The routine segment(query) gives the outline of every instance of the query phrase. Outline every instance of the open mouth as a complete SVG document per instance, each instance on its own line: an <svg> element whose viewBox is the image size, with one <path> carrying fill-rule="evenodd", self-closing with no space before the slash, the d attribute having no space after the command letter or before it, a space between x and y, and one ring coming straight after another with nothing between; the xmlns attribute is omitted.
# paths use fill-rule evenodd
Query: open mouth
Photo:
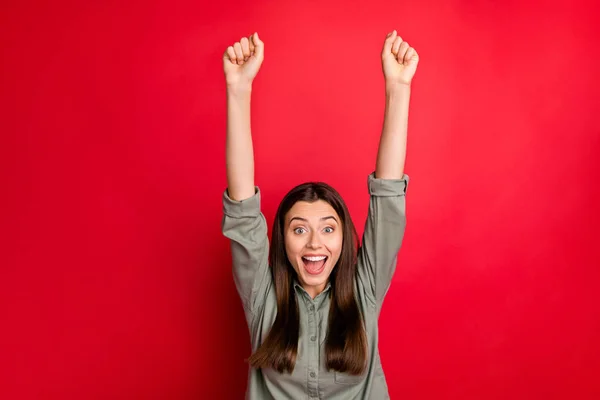
<svg viewBox="0 0 600 400"><path fill-rule="evenodd" d="M327 256L306 256L302 257L303 265L306 272L312 275L317 275L321 273L324 269L326 262L328 258Z"/></svg>

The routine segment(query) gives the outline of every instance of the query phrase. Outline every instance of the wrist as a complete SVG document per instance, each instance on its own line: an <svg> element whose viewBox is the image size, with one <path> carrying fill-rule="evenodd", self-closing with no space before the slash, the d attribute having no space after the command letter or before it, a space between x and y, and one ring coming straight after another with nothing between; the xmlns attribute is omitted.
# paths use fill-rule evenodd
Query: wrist
<svg viewBox="0 0 600 400"><path fill-rule="evenodd" d="M226 86L227 91L228 95L242 95L251 93L252 89L252 83L241 83L229 84L229 82Z"/></svg>
<svg viewBox="0 0 600 400"><path fill-rule="evenodd" d="M409 83L387 82L386 80L385 87L386 94L399 94L397 93L403 94L410 93L411 88L411 84Z"/></svg>

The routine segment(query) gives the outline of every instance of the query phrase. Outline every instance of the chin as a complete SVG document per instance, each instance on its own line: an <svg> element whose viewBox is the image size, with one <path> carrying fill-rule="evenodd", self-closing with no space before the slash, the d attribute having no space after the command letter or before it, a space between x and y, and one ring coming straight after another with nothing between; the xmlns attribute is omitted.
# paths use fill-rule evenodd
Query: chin
<svg viewBox="0 0 600 400"><path fill-rule="evenodd" d="M319 277L309 276L303 276L304 283L309 286L313 286L317 287L318 286L323 285L327 282L328 278L328 276Z"/></svg>

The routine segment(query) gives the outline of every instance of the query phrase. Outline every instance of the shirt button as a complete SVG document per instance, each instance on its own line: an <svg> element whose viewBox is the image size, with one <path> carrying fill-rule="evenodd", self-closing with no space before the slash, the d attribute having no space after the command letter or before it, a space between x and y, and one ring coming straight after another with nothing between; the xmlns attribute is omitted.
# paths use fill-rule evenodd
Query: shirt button
<svg viewBox="0 0 600 400"><path fill-rule="evenodd" d="M311 372L310 375L310 377L315 378L316 375L315 372Z"/></svg>
<svg viewBox="0 0 600 400"><path fill-rule="evenodd" d="M314 305L311 305L309 308L310 311L314 311Z"/></svg>
<svg viewBox="0 0 600 400"><path fill-rule="evenodd" d="M312 336L311 335L310 340L314 342L315 340L316 342L316 336Z"/></svg>

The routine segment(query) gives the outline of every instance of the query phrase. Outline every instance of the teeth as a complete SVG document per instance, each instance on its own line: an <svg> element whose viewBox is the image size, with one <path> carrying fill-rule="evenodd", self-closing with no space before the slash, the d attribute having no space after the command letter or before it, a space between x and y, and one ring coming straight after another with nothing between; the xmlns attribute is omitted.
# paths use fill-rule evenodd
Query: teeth
<svg viewBox="0 0 600 400"><path fill-rule="evenodd" d="M327 257L325 256L316 256L314 257L303 257L304 259L315 262L316 261L320 261L325 259Z"/></svg>

